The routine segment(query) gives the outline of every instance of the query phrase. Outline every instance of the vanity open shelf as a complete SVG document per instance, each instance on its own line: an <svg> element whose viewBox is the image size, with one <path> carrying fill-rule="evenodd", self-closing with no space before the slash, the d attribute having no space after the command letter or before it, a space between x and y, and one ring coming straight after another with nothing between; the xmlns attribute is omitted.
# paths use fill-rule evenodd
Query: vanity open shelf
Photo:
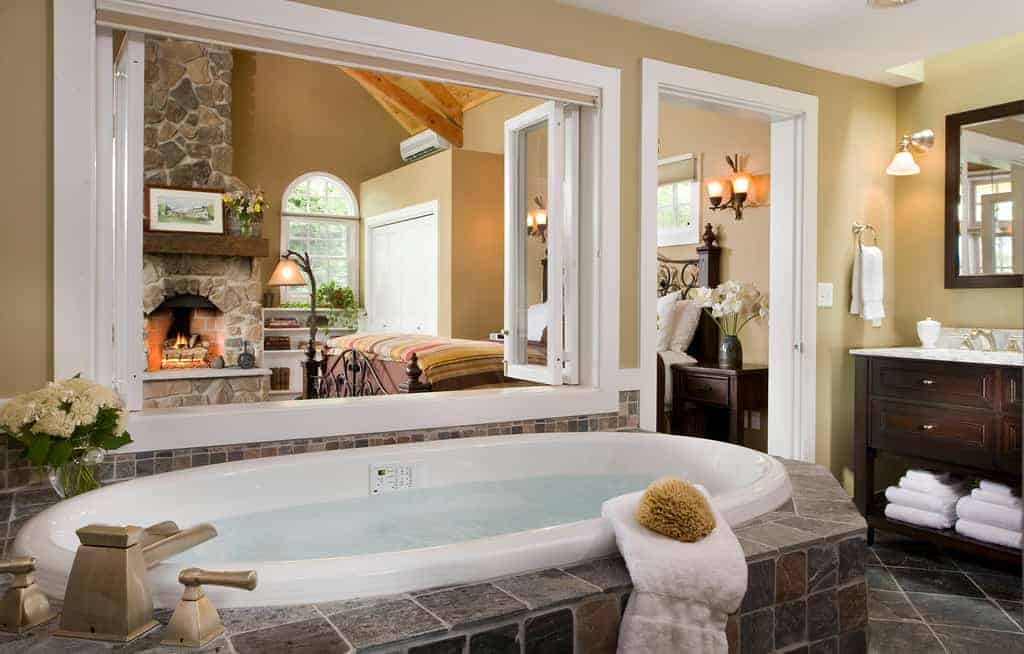
<svg viewBox="0 0 1024 654"><path fill-rule="evenodd" d="M914 357L893 348L854 350L856 380L854 419L855 439L855 503L868 522L869 527L891 531L1003 563L1020 566L1021 551L968 538L953 531L919 527L884 517L886 501L877 491L875 471L880 459L892 457L963 476L994 480L1020 487L1022 448L1022 365L1007 365L1002 358L993 358L993 363L979 363L977 357L968 362L954 353Z"/></svg>

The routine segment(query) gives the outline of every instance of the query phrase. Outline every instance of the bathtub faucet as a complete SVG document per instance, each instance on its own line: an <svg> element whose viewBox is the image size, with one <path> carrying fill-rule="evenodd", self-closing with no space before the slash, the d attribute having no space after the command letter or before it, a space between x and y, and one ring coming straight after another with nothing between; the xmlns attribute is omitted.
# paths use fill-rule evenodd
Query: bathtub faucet
<svg viewBox="0 0 1024 654"><path fill-rule="evenodd" d="M182 530L174 522L160 522L145 529L137 526L88 525L75 531L80 541L66 588L60 627L56 634L60 636L121 642L132 641L158 625L153 618L153 605L147 570L168 558L192 548L215 537L218 533L212 525L204 523Z"/></svg>

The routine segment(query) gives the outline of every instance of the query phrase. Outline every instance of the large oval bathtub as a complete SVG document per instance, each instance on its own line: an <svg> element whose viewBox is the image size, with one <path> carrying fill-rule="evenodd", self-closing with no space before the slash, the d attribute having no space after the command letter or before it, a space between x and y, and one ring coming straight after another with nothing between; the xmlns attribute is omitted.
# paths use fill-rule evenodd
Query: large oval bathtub
<svg viewBox="0 0 1024 654"><path fill-rule="evenodd" d="M206 591L223 607L303 603L399 592L488 579L524 571L559 566L612 553L616 549L612 529L599 515L603 499L642 488L658 476L673 475L704 485L726 520L734 525L778 507L790 498L790 485L781 463L753 450L709 440L653 434L580 433L478 438L303 454L200 467L117 484L60 503L34 517L18 532L15 551L39 558L38 580L47 595L62 597L77 545L76 529L90 523L147 525L171 519L183 527L207 521L218 527L219 537L150 570L156 606L172 607L182 592L176 579L179 569L192 565L214 569L257 569L260 583L254 593L210 586ZM374 492L375 487L408 484L413 488Z"/></svg>

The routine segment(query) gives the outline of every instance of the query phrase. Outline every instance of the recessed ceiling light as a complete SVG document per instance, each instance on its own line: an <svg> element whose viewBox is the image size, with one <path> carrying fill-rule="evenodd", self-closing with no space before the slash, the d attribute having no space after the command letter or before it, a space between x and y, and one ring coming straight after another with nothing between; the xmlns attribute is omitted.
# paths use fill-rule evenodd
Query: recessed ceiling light
<svg viewBox="0 0 1024 654"><path fill-rule="evenodd" d="M867 6L871 8L876 8L880 9L898 7L909 4L916 0L867 0Z"/></svg>

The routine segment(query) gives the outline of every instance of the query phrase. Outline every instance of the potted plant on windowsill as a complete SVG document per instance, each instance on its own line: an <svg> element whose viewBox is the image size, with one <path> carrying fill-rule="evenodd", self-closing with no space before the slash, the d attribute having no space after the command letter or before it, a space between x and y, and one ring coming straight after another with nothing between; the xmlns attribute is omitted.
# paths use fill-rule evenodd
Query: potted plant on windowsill
<svg viewBox="0 0 1024 654"><path fill-rule="evenodd" d="M695 290L695 300L712 319L721 331L722 339L719 348L719 366L726 368L742 368L742 346L738 336L744 327L754 320L767 320L769 312L768 296L760 292L755 284L730 280L725 282L714 288L701 287Z"/></svg>
<svg viewBox="0 0 1024 654"><path fill-rule="evenodd" d="M349 329L356 329L363 308L357 301L353 290L349 287L339 285L335 282L330 281L317 288L318 304L338 310L330 314L330 324Z"/></svg>
<svg viewBox="0 0 1024 654"><path fill-rule="evenodd" d="M11 444L17 441L22 447L20 455L36 466L47 466L51 483L61 498L68 498L99 487L97 471L107 451L115 450L133 442L125 427L125 416L120 399L113 390L79 376L68 379L49 383L46 387L14 398L0 409L0 433L7 436Z"/></svg>

